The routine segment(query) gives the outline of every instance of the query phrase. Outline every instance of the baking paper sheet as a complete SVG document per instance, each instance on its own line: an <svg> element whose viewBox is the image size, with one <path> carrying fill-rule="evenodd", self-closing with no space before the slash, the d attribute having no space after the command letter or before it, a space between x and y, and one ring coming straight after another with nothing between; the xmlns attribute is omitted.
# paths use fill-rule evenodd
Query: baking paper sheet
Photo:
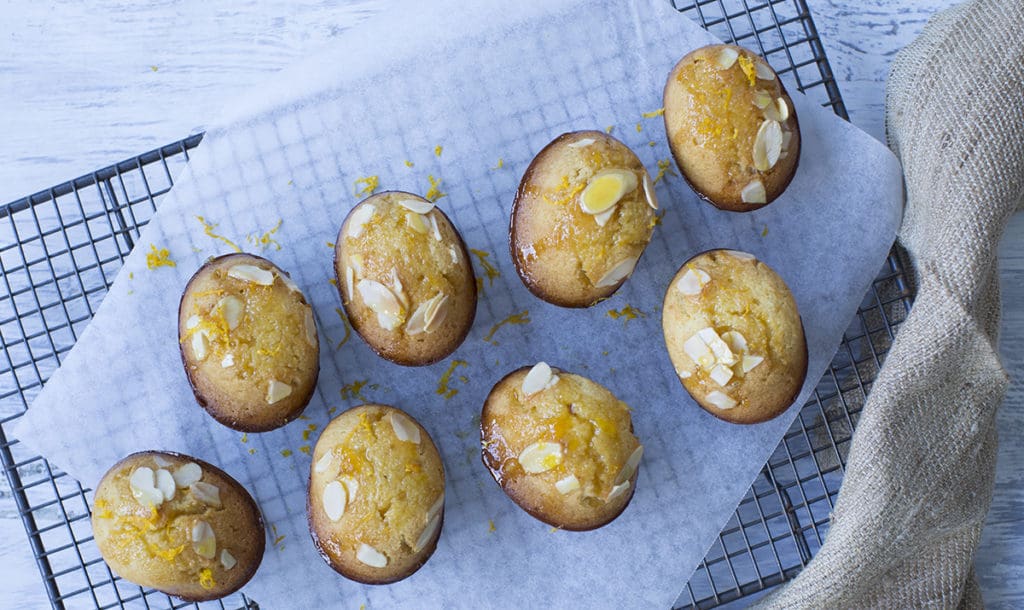
<svg viewBox="0 0 1024 610"><path fill-rule="evenodd" d="M401 5L346 35L338 44L228 105L227 118L211 129L133 251L95 318L20 423L15 435L89 487L109 466L129 452L158 448L189 453L219 465L252 491L272 529L263 565L245 591L264 608L335 607L668 607L674 600L821 376L894 238L902 202L900 167L885 147L794 91L804 141L799 171L784 195L770 207L748 214L727 214L699 201L679 177L668 174L656 187L665 215L633 277L613 298L587 310L560 309L537 300L521 285L508 255L507 226L514 191L532 156L562 131L612 127L656 175L658 160L669 158L662 119L641 116L660 107L664 79L677 59L713 38L660 0L559 0L543 2L437 2ZM433 175L447 195L437 203L452 218L470 248L485 251L501 276L485 277L474 330L452 358L426 368L403 368L377 358L357 336L336 350L345 333L331 276L331 247L343 217L356 202L354 182L378 174L382 188L425 192ZM225 244L206 235L196 215L218 224L215 231L272 260L290 273L314 304L322 341L320 382L305 418L272 433L242 435L217 424L195 404L179 360L175 326L177 302L188 278L207 257L229 251ZM590 377L607 386L634 408L635 431L646 447L635 497L623 515L607 527L586 534L555 531L515 507L480 464L477 424L482 403L491 386L508 371L540 360ZM365 401L393 404L409 411L429 429L444 458L448 479L446 524L434 557L414 576L391 586L368 587L339 578L317 555L307 533L305 498L310 448L332 413ZM796 405L771 423L745 427L720 422L694 405L675 376L663 344L660 322L661 297L678 266L693 254L716 246L752 251L781 274L793 291L803 317L810 353L808 382ZM176 267L146 268L149 245L168 248ZM647 315L626 321L607 315L628 305ZM252 245L245 236L260 236L282 221L272 243ZM529 324L492 326L528 310ZM446 397L438 380L453 365ZM343 389L364 382L358 393Z"/></svg>

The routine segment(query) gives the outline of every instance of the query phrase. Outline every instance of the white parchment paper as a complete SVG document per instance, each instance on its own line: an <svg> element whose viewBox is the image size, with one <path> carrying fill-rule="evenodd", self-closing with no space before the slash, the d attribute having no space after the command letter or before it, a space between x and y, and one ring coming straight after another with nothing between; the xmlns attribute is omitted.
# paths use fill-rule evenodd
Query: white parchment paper
<svg viewBox="0 0 1024 610"><path fill-rule="evenodd" d="M538 150L563 131L610 127L657 174L657 160L669 158L662 119L640 116L660 107L664 78L681 55L714 39L661 0L557 0L544 2L437 2L402 5L349 33L336 45L229 105L226 118L210 131L143 234L91 324L17 427L15 435L89 487L110 465L133 450L164 449L186 452L219 465L250 489L274 529L262 567L245 591L264 608L359 607L667 607L673 601L818 381L893 241L902 203L900 168L885 147L791 89L802 129L803 153L795 179L777 203L751 214L728 214L699 201L679 177L669 175L656 186L665 216L632 279L610 300L584 311L555 308L532 297L519 282L507 253L508 214L520 176ZM356 202L354 181L377 174L382 188L426 192L431 174L448 195L438 202L459 228L469 247L485 251L501 275L485 282L474 329L453 358L426 368L403 368L378 359L356 336L336 350L345 333L332 278L330 247L345 214ZM188 278L207 257L228 251L227 245L206 235L195 216L202 215L224 235L287 269L313 302L322 337L321 380L304 419L271 433L243 435L218 425L195 404L179 360L175 326L177 302ZM478 415L487 392L508 370L540 360L594 378L632 406L637 435L647 447L633 503L612 525L590 533L554 532L513 505L492 481L479 460ZM305 499L310 447L331 415L365 400L397 405L415 415L431 433L444 458L448 479L446 523L435 555L417 574L395 585L369 588L338 577L318 556L307 534ZM677 267L691 255L714 246L749 250L780 272L793 291L803 317L810 353L808 382L794 408L770 423L746 427L720 422L697 407L677 382L659 328L661 298ZM148 269L144 258L151 244L168 249L177 266ZM451 398L437 394L439 379L456 359L467 362L450 377ZM606 315L629 304L648 316L625 322ZM280 222L276 246L246 243ZM493 324L527 310L529 324L501 326L487 342ZM342 387L364 381L357 397Z"/></svg>

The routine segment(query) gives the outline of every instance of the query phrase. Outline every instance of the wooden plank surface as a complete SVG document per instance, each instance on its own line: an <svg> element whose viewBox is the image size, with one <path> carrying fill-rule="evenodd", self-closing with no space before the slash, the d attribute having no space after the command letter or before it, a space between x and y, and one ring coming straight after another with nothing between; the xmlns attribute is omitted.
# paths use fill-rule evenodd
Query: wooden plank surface
<svg viewBox="0 0 1024 610"><path fill-rule="evenodd" d="M7 201L202 130L227 99L252 87L271 73L319 47L375 13L386 3L375 0L249 0L228 5L197 0L165 0L144 3L83 1L54 3L10 0L4 6L0 30L0 202ZM1000 346L1005 365L1014 383L1000 416L1001 440L995 497L978 558L978 570L987 604L994 608L1024 608L1024 446L1024 271L1024 215L1015 216L1002 243L1000 271L1003 289L1004 313ZM808 0L854 124L883 140L884 82L892 56L918 33L931 13L954 3L950 0ZM6 570L0 582L0 608L42 608L48 603L12 500L5 482L0 483L0 563Z"/></svg>

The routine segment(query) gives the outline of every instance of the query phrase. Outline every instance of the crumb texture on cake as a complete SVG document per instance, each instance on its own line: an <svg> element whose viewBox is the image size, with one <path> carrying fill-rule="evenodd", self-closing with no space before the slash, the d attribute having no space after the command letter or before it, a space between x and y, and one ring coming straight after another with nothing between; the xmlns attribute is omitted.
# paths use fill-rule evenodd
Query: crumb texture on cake
<svg viewBox="0 0 1024 610"><path fill-rule="evenodd" d="M714 250L697 255L682 266L667 289L663 310L663 329L667 348L676 372L685 388L703 407L721 418L741 423L752 423L776 416L792 403L803 384L807 366L807 347L795 300L782 278L769 267L749 254L726 250Z"/></svg>
<svg viewBox="0 0 1024 610"><path fill-rule="evenodd" d="M314 450L310 482L309 503L311 530L318 547L332 566L347 577L364 582L392 582L413 573L432 553L442 523L445 482L443 465L437 450L427 432L409 415L398 409L381 405L365 405L348 411L333 420L324 431Z"/></svg>
<svg viewBox="0 0 1024 610"><path fill-rule="evenodd" d="M574 307L588 306L614 292L630 275L652 236L657 205L653 182L637 156L624 144L603 132L582 131L562 134L539 153L524 174L513 205L510 233L510 248L518 273L528 288L538 296L555 304Z"/></svg>
<svg viewBox="0 0 1024 610"><path fill-rule="evenodd" d="M343 224L335 245L335 272L339 294L353 327L379 355L401 364L420 365L433 363L449 355L464 339L474 319L476 302L476 284L463 240L446 215L430 201L410 193L393 191L373 195L353 208Z"/></svg>
<svg viewBox="0 0 1024 610"><path fill-rule="evenodd" d="M319 370L319 343L313 311L299 287L280 269L268 260L249 254L233 254L213 259L198 270L186 287L179 307L179 339L186 372L201 403L218 421L242 430L259 431L279 427L300 413L311 395Z"/></svg>
<svg viewBox="0 0 1024 610"><path fill-rule="evenodd" d="M485 404L481 420L482 458L485 465L502 488L517 504L541 520L565 529L591 529L606 524L622 511L631 498L642 447L633 432L630 408L604 387L584 377L550 368L546 363L538 363L535 367L519 369L500 381L492 390Z"/></svg>
<svg viewBox="0 0 1024 610"><path fill-rule="evenodd" d="M202 461L174 453L146 452L132 455L115 465L97 485L92 513L93 532L102 556L115 572L130 581L189 600L217 599L239 589L255 572L262 558L265 542L261 516L249 493L226 474Z"/></svg>
<svg viewBox="0 0 1024 610"><path fill-rule="evenodd" d="M746 49L733 45L713 45L695 50L680 60L669 75L664 92L666 130L673 155L683 174L696 191L721 208L737 211L749 211L770 203L784 190L795 172L799 156L800 138L796 114L791 100L778 76L763 59Z"/></svg>

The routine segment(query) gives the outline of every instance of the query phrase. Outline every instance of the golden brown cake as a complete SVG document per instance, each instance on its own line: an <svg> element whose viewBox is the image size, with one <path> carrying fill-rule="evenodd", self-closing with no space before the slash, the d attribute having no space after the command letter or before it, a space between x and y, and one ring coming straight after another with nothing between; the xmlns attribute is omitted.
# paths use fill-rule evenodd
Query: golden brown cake
<svg viewBox="0 0 1024 610"><path fill-rule="evenodd" d="M335 269L338 291L352 327L378 355L399 364L416 366L431 364L448 356L464 341L474 321L477 295L472 267L462 238L445 214L431 202L410 193L394 191L372 195L352 209L340 230L335 247Z"/></svg>
<svg viewBox="0 0 1024 610"><path fill-rule="evenodd" d="M179 308L178 331L183 364L197 401L220 423L240 431L259 432L278 428L300 415L312 396L319 372L319 342L312 310L301 291L285 272L266 259L250 254L230 254L212 259L200 268L186 286Z"/></svg>
<svg viewBox="0 0 1024 610"><path fill-rule="evenodd" d="M307 507L312 538L322 557L335 570L349 579L368 584L386 584L406 578L419 569L434 552L442 527L444 515L445 475L440 456L428 432L413 418L399 409L381 405L363 405L342 413L325 428L313 451Z"/></svg>
<svg viewBox="0 0 1024 610"><path fill-rule="evenodd" d="M695 50L683 57L670 73L664 91L664 119L672 153L683 175L697 193L721 209L742 212L755 210L772 202L785 190L796 171L800 153L800 132L793 104L780 79L764 60L750 51L734 45L712 45Z"/></svg>
<svg viewBox="0 0 1024 610"><path fill-rule="evenodd" d="M643 447L634 435L629 407L604 387L584 377L552 368L543 361L534 366L513 371L494 386L485 402L481 418L482 460L495 480L512 500L532 516L555 527L570 530L591 530L607 524L623 512L633 496Z"/></svg>
<svg viewBox="0 0 1024 610"><path fill-rule="evenodd" d="M523 176L513 204L510 225L510 252L518 273L526 287L539 298L562 307L588 307L611 295L628 279L651 238L656 219L657 200L650 176L636 155L620 141L600 131L580 131L561 135L543 149L534 159Z"/></svg>
<svg viewBox="0 0 1024 610"><path fill-rule="evenodd" d="M265 537L260 511L249 493L235 480L219 469L201 460L175 453L149 451L130 455L113 466L96 486L91 521L95 540L102 556L113 571L125 579L144 587L149 587L188 601L204 601L220 598L239 590L255 573L264 555Z"/></svg>
<svg viewBox="0 0 1024 610"><path fill-rule="evenodd" d="M749 254L730 250L712 250L693 257L682 266L667 289L663 306L663 330L668 353L684 388L705 410L722 419L736 423L759 423L777 416L793 403L803 386L807 369L807 349L802 324L794 298L782 278L769 267Z"/></svg>

